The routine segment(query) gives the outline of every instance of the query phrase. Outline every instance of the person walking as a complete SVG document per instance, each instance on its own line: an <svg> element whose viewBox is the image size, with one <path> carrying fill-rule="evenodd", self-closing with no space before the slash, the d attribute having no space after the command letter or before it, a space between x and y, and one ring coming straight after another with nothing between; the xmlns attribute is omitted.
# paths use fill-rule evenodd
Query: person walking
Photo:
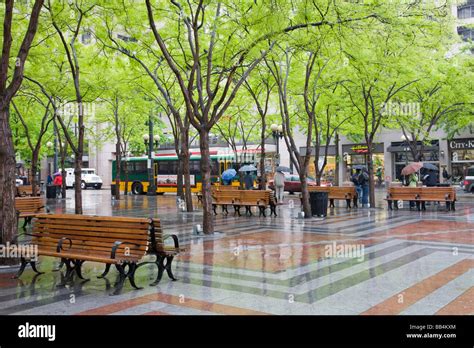
<svg viewBox="0 0 474 348"><path fill-rule="evenodd" d="M62 175L56 175L54 179L53 185L56 187L56 197L58 198L61 192L62 184L63 182Z"/></svg>
<svg viewBox="0 0 474 348"><path fill-rule="evenodd" d="M278 203L283 203L284 197L284 190L285 176L282 172L278 171L274 174L274 183L276 194L276 198Z"/></svg>
<svg viewBox="0 0 474 348"><path fill-rule="evenodd" d="M362 198L363 196L362 187L359 182L359 177L361 173L361 169L356 169L356 172L352 175L351 180L354 184L355 185L358 198L360 204L362 204Z"/></svg>
<svg viewBox="0 0 474 348"><path fill-rule="evenodd" d="M360 174L358 179L359 181L359 185L361 186L362 190L362 207L368 207L369 205L369 176L368 172L366 168L363 168Z"/></svg>

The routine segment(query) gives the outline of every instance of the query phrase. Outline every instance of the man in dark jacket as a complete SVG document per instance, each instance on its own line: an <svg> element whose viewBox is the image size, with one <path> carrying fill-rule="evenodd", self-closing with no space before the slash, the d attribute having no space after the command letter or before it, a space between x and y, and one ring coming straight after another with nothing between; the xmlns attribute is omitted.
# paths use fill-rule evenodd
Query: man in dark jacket
<svg viewBox="0 0 474 348"><path fill-rule="evenodd" d="M246 190L250 190L253 189L254 185L254 179L250 172L246 172L246 175L244 177L244 182L245 188Z"/></svg>
<svg viewBox="0 0 474 348"><path fill-rule="evenodd" d="M430 170L427 175L426 177L425 184L428 187L432 187L436 186L438 182L436 172L432 170Z"/></svg>

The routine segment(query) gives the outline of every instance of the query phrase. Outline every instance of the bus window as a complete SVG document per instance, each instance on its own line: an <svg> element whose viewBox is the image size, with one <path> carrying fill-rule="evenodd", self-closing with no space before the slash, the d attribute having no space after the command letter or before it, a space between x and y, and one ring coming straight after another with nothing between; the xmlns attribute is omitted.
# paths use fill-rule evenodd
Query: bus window
<svg viewBox="0 0 474 348"><path fill-rule="evenodd" d="M226 169L226 165L225 161L220 161L219 164L220 169L219 172L221 175Z"/></svg>

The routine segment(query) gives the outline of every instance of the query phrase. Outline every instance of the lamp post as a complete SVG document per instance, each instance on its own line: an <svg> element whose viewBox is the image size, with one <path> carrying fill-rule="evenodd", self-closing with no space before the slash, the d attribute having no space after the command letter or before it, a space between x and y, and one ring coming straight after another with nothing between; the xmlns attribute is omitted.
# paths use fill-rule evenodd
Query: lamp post
<svg viewBox="0 0 474 348"><path fill-rule="evenodd" d="M283 127L282 125L272 124L270 128L272 132L272 136L276 144L277 150L276 148L277 156L277 167L280 163L279 144L279 138L280 140L283 136Z"/></svg>
<svg viewBox="0 0 474 348"><path fill-rule="evenodd" d="M147 160L148 180L149 184L147 192L147 196L156 196L156 186L154 176L154 150L158 145L159 139L158 135L153 136L153 123L151 115L147 123L149 127L149 133L143 135L143 138L145 145L147 148L148 162Z"/></svg>

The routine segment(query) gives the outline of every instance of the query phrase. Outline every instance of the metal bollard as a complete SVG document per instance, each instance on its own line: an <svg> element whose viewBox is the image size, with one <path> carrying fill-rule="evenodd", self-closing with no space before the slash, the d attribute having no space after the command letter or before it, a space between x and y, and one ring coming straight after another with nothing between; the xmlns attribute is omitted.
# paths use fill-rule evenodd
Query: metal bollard
<svg viewBox="0 0 474 348"><path fill-rule="evenodd" d="M201 225L198 224L198 225L193 226L193 234L198 235L200 235L202 233L202 229Z"/></svg>

